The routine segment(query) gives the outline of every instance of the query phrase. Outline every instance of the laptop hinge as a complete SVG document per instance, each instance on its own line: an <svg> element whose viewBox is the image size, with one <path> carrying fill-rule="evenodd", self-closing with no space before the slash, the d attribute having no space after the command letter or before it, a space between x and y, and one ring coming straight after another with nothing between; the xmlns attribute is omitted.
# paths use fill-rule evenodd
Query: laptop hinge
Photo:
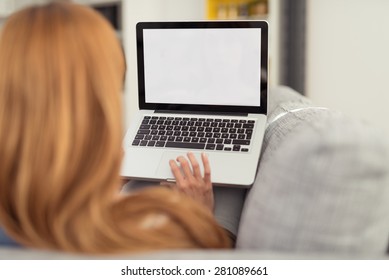
<svg viewBox="0 0 389 280"><path fill-rule="evenodd" d="M156 113L167 114L182 114L201 115L212 115L231 116L238 116L247 117L248 115L248 113L233 112L227 112L201 111L190 111L172 110L157 110L153 111Z"/></svg>

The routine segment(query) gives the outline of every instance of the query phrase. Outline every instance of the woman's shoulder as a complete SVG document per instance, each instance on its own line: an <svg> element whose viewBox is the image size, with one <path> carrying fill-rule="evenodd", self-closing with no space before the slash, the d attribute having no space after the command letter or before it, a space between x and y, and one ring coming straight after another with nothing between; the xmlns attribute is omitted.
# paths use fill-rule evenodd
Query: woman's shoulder
<svg viewBox="0 0 389 280"><path fill-rule="evenodd" d="M0 246L7 246L18 247L21 246L6 234L6 233L0 225Z"/></svg>

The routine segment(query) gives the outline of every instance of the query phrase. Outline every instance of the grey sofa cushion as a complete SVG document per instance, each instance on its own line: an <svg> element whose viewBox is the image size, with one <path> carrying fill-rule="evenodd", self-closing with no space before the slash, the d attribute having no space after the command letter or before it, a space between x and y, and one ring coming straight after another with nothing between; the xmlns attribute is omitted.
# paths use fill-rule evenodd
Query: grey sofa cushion
<svg viewBox="0 0 389 280"><path fill-rule="evenodd" d="M248 195L242 215L237 242L237 248L248 249L295 252L366 253L384 254L387 248L389 233L389 169L387 140L377 131L367 124L348 118L342 114L321 108L314 108L308 101L285 87L272 92L270 106L269 125L266 132L257 178Z"/></svg>

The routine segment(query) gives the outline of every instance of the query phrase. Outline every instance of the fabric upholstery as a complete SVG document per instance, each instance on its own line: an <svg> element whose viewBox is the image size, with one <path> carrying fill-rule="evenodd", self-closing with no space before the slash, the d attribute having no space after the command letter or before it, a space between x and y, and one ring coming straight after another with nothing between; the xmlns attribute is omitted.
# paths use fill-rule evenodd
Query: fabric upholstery
<svg viewBox="0 0 389 280"><path fill-rule="evenodd" d="M314 106L305 98L286 88L281 88L271 92L270 103L269 123L266 131L260 163L256 180L247 197L241 219L237 242L237 248L243 249L285 252L370 253L385 254L389 237L389 148L383 135L370 125L350 118L340 113Z"/></svg>

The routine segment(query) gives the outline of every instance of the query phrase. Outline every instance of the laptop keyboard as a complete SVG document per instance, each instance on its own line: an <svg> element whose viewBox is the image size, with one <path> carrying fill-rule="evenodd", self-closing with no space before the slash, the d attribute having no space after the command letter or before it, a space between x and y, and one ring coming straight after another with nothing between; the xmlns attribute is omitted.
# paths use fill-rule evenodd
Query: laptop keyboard
<svg viewBox="0 0 389 280"><path fill-rule="evenodd" d="M199 118L177 117L155 116L144 116L137 133L132 143L133 146L140 146L157 147L194 149L205 150L220 150L232 152L249 152L251 141L255 124L255 120L248 120L229 118Z"/></svg>

